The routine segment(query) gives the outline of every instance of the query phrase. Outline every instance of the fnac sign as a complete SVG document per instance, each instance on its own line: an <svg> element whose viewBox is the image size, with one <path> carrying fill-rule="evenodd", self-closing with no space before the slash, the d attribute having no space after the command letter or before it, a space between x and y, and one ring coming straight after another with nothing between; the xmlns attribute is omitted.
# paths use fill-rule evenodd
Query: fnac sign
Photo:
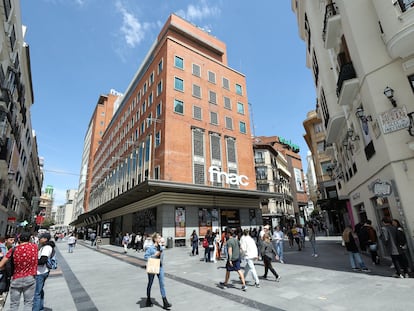
<svg viewBox="0 0 414 311"><path fill-rule="evenodd" d="M249 184L248 179L248 177L244 175L238 175L234 173L231 173L221 172L219 167L215 166L210 166L208 172L209 170L209 181L212 182L217 181L215 182L221 183L223 177L224 183L232 185L239 185L246 186ZM216 175L216 179L214 178Z"/></svg>

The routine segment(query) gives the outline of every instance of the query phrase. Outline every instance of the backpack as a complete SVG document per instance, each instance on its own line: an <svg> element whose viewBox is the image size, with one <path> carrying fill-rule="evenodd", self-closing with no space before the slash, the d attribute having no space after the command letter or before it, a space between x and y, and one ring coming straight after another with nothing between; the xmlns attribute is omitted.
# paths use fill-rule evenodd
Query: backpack
<svg viewBox="0 0 414 311"><path fill-rule="evenodd" d="M207 238L204 238L203 241L202 245L204 248L208 248L209 247L209 243Z"/></svg>
<svg viewBox="0 0 414 311"><path fill-rule="evenodd" d="M48 259L46 263L47 268L50 269L57 269L58 265L57 263L57 259L55 253L55 251L53 250L51 255Z"/></svg>

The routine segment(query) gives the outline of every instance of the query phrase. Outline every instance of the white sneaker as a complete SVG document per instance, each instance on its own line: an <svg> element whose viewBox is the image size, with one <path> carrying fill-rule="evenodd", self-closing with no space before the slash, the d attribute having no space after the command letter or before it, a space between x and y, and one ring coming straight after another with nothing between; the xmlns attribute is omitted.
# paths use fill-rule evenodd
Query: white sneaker
<svg viewBox="0 0 414 311"><path fill-rule="evenodd" d="M318 257L318 254L315 254L314 257Z"/></svg>

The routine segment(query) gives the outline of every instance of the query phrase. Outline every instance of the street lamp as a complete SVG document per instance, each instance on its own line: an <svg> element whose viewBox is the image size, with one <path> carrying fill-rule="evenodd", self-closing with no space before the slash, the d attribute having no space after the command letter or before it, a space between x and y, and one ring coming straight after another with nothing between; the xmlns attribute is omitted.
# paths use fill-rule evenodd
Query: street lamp
<svg viewBox="0 0 414 311"><path fill-rule="evenodd" d="M162 121L161 119L149 117L145 119L148 121L146 122L153 122L153 132L151 144L152 144L151 152L150 157L150 161L149 168L150 170L148 178L149 180L153 174L154 176L155 174L155 152L156 132L156 123L161 123ZM151 173L152 170L152 174Z"/></svg>

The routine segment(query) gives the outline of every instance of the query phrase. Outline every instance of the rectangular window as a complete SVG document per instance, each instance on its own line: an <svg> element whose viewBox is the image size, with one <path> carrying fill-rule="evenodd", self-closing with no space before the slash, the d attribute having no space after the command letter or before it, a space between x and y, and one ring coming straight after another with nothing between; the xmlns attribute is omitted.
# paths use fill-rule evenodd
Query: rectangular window
<svg viewBox="0 0 414 311"><path fill-rule="evenodd" d="M216 125L218 125L218 116L216 112L210 112L210 123Z"/></svg>
<svg viewBox="0 0 414 311"><path fill-rule="evenodd" d="M325 141L320 141L318 142L317 143L317 149L318 153L321 153L325 151Z"/></svg>
<svg viewBox="0 0 414 311"><path fill-rule="evenodd" d="M230 89L229 85L229 81L228 79L223 77L222 80L222 85L224 89L228 90Z"/></svg>
<svg viewBox="0 0 414 311"><path fill-rule="evenodd" d="M149 85L152 85L154 82L154 73L153 71L150 75L149 81Z"/></svg>
<svg viewBox="0 0 414 311"><path fill-rule="evenodd" d="M153 93L152 91L149 95L148 100L148 106L151 106L153 103Z"/></svg>
<svg viewBox="0 0 414 311"><path fill-rule="evenodd" d="M220 136L214 133L210 135L211 151L211 156L212 160L222 161L221 160L221 147Z"/></svg>
<svg viewBox="0 0 414 311"><path fill-rule="evenodd" d="M244 95L243 94L242 86L238 84L236 84L236 94L240 95Z"/></svg>
<svg viewBox="0 0 414 311"><path fill-rule="evenodd" d="M141 135L144 133L145 129L145 122L142 122L141 125L140 131Z"/></svg>
<svg viewBox="0 0 414 311"><path fill-rule="evenodd" d="M178 113L183 114L183 103L184 105L183 101L182 101L175 99L174 102L174 112Z"/></svg>
<svg viewBox="0 0 414 311"><path fill-rule="evenodd" d="M204 143L204 131L197 129L193 129L193 175L194 183L197 184L201 184L201 185L205 184L205 174Z"/></svg>
<svg viewBox="0 0 414 311"><path fill-rule="evenodd" d="M184 62L183 58L179 57L180 56L175 56L174 60L174 64L176 68L183 69L184 69Z"/></svg>
<svg viewBox="0 0 414 311"><path fill-rule="evenodd" d="M193 106L193 118L198 120L202 120L202 111L201 107L197 106Z"/></svg>
<svg viewBox="0 0 414 311"><path fill-rule="evenodd" d="M141 107L141 114L143 115L146 111L146 102L145 100Z"/></svg>
<svg viewBox="0 0 414 311"><path fill-rule="evenodd" d="M209 102L213 104L217 104L217 97L215 92L211 91L209 91Z"/></svg>
<svg viewBox="0 0 414 311"><path fill-rule="evenodd" d="M161 60L158 64L158 74L160 74L163 70L163 60Z"/></svg>
<svg viewBox="0 0 414 311"><path fill-rule="evenodd" d="M244 115L244 104L239 102L237 104L237 112Z"/></svg>
<svg viewBox="0 0 414 311"><path fill-rule="evenodd" d="M246 134L246 126L245 122L240 121L239 123L239 127L240 133Z"/></svg>
<svg viewBox="0 0 414 311"><path fill-rule="evenodd" d="M147 91L147 83L145 82L143 86L143 93L144 95Z"/></svg>
<svg viewBox="0 0 414 311"><path fill-rule="evenodd" d="M232 119L231 117L225 117L225 124L227 129L233 130L233 126Z"/></svg>
<svg viewBox="0 0 414 311"><path fill-rule="evenodd" d="M155 167L154 172L154 179L159 180L160 178L160 166L156 166L158 167Z"/></svg>
<svg viewBox="0 0 414 311"><path fill-rule="evenodd" d="M192 94L194 97L201 98L201 87L195 84L193 84L192 90Z"/></svg>
<svg viewBox="0 0 414 311"><path fill-rule="evenodd" d="M208 81L215 84L216 82L216 76L214 72L208 71Z"/></svg>
<svg viewBox="0 0 414 311"><path fill-rule="evenodd" d="M314 131L315 133L319 133L323 131L322 123L318 122L320 123L315 123L314 126Z"/></svg>
<svg viewBox="0 0 414 311"><path fill-rule="evenodd" d="M229 97L224 96L223 99L224 103L224 107L227 109L231 110L232 106L231 108L231 101Z"/></svg>
<svg viewBox="0 0 414 311"><path fill-rule="evenodd" d="M175 77L174 84L175 91L176 90L183 92L184 90L184 84L183 80L177 77Z"/></svg>
<svg viewBox="0 0 414 311"><path fill-rule="evenodd" d="M157 105L156 110L156 116L157 118L161 115L162 111L162 102L161 102Z"/></svg>
<svg viewBox="0 0 414 311"><path fill-rule="evenodd" d="M192 74L198 77L202 76L201 75L201 69L199 65L195 64L193 64L192 67Z"/></svg>
<svg viewBox="0 0 414 311"><path fill-rule="evenodd" d="M157 96L159 96L162 92L162 81L159 81L158 85L157 83Z"/></svg>
<svg viewBox="0 0 414 311"><path fill-rule="evenodd" d="M156 133L155 142L155 147L158 147L161 143L161 133L160 131Z"/></svg>
<svg viewBox="0 0 414 311"><path fill-rule="evenodd" d="M233 163L236 164L236 142L234 138L233 138L230 137L226 139L227 151L227 160L229 163Z"/></svg>

